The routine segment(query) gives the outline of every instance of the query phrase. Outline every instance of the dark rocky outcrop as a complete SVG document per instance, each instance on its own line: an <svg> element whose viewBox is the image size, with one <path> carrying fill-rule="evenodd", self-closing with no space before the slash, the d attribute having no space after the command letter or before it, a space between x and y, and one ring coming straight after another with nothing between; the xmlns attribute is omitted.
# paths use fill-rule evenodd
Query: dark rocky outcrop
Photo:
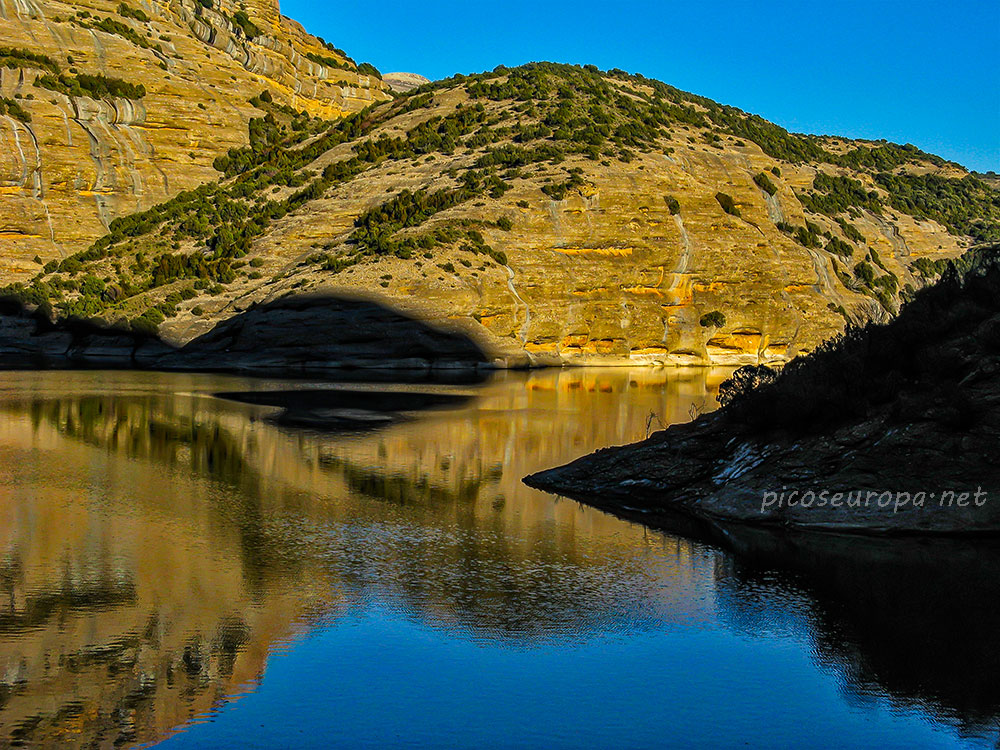
<svg viewBox="0 0 1000 750"><path fill-rule="evenodd" d="M745 370L721 389L724 408L687 424L674 426L636 445L608 449L525 479L529 485L573 497L653 525L668 523L677 512L717 527L731 522L872 533L1000 533L1000 467L995 460L1000 432L1000 254L995 246L981 249L963 259L964 274L953 268L940 283L919 293L891 324L859 329L788 366L778 378L760 377L759 370Z"/></svg>

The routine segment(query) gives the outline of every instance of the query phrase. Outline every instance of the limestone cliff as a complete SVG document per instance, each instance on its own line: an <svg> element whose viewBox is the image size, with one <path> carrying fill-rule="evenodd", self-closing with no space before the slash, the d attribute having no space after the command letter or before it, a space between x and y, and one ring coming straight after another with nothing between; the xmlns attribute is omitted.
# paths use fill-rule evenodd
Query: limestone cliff
<svg viewBox="0 0 1000 750"><path fill-rule="evenodd" d="M316 298L368 299L408 318L455 330L500 364L732 364L779 362L811 350L850 321L886 317L965 248L1000 231L996 191L960 167L909 146L794 135L756 116L620 71L540 64L430 84L334 124L299 116L277 103L256 98L253 145L216 160L218 181L110 226L111 232L73 258L52 264L11 291L29 304L51 305L59 317L95 317L142 331L156 330L174 347L197 339L240 312L307 291ZM316 336L333 342L338 332L317 329Z"/></svg>
<svg viewBox="0 0 1000 750"><path fill-rule="evenodd" d="M336 118L388 97L379 78L359 73L353 62L279 13L277 0L238 3L226 0L203 3L193 0L147 1L90 0L72 3L55 0L0 0L0 47L16 50L0 64L0 97L18 104L24 116L20 119L7 111L0 119L0 279L37 272L36 256L44 262L74 253L105 233L112 220L145 209L215 177L212 162L219 154L248 143L248 121L257 112L247 101L266 89L276 101L318 117ZM144 94L133 98L69 93L35 84L44 75L73 77L97 75L144 87ZM47 58L41 62L17 56L20 50Z"/></svg>
<svg viewBox="0 0 1000 750"><path fill-rule="evenodd" d="M948 272L941 281L920 291L889 325L862 328L775 373L762 367L742 368L720 387L721 410L669 428L638 444L605 449L525 479L531 486L575 497L649 524L666 524L671 516L687 516L723 530L737 524L872 534L895 533L995 534L1000 527L1000 508L994 500L1000 485L1000 470L992 457L1000 435L1000 243L968 254L959 265L966 273Z"/></svg>

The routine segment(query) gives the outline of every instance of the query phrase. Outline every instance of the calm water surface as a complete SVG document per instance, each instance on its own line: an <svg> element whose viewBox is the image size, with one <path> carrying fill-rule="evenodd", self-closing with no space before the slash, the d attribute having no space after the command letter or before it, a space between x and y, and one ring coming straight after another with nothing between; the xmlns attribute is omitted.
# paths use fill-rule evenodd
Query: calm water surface
<svg viewBox="0 0 1000 750"><path fill-rule="evenodd" d="M65 747L163 746L167 748L444 746L458 748L859 747L997 747L1000 640L997 550L989 544L816 542L734 537L734 552L643 527L523 487L521 476L601 447L642 438L649 423L681 421L713 405L721 373L701 371L573 370L501 375L480 385L338 385L211 376L92 372L0 373L0 746ZM329 406L371 408L385 391L409 419L360 431L318 431L285 424L267 392L323 388Z"/></svg>

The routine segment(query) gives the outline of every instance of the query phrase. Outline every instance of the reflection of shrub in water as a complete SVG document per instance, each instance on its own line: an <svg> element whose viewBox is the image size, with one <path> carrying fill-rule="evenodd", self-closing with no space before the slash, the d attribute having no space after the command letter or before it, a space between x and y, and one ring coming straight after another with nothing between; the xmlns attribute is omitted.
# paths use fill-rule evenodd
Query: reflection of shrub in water
<svg viewBox="0 0 1000 750"><path fill-rule="evenodd" d="M219 625L212 644L212 652L218 663L219 674L226 678L231 677L234 671L236 660L242 650L249 644L251 632L250 628L242 618L236 615L232 615L223 619Z"/></svg>

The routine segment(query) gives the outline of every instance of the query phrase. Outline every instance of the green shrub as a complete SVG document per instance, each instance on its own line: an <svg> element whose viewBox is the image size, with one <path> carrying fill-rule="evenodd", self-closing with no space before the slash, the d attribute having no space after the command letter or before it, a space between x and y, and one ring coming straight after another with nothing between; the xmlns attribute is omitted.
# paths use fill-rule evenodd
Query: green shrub
<svg viewBox="0 0 1000 750"><path fill-rule="evenodd" d="M699 321L701 326L706 327L711 327L720 328L726 326L726 320L725 316L722 312L715 310L701 316Z"/></svg>
<svg viewBox="0 0 1000 750"><path fill-rule="evenodd" d="M819 172L814 178L813 187L816 192L799 196L800 200L806 208L815 212L834 216L851 208L859 208L866 209L876 214L881 214L882 202L876 191L866 191L861 182L847 177Z"/></svg>
<svg viewBox="0 0 1000 750"><path fill-rule="evenodd" d="M871 287L874 283L876 278L874 268L866 261L862 261L854 266L854 277L867 286Z"/></svg>
<svg viewBox="0 0 1000 750"><path fill-rule="evenodd" d="M762 172L754 176L753 180L758 186L767 193L772 196L776 194L778 189L770 179L766 173Z"/></svg>
<svg viewBox="0 0 1000 750"><path fill-rule="evenodd" d="M820 234L816 225L807 221L806 227L799 226L794 228L794 236L796 240L805 247L812 248L816 248L821 247Z"/></svg>
<svg viewBox="0 0 1000 750"><path fill-rule="evenodd" d="M253 39L262 35L261 30L252 22L247 14L244 10L239 10L234 13L231 19L234 25L241 29L246 38Z"/></svg>
<svg viewBox="0 0 1000 750"><path fill-rule="evenodd" d="M847 238L859 244L865 244L866 240L863 234L852 224L843 219L838 217L836 220Z"/></svg>
<svg viewBox="0 0 1000 750"><path fill-rule="evenodd" d="M310 60L324 66L335 69L347 70L351 70L352 67L339 61L335 58L329 56L321 55L311 52L307 52L305 56Z"/></svg>
<svg viewBox="0 0 1000 750"><path fill-rule="evenodd" d="M741 214L739 209L735 204L733 198L727 194L720 192L718 192L715 197L722 208L726 213L740 218Z"/></svg>
<svg viewBox="0 0 1000 750"><path fill-rule="evenodd" d="M131 329L137 333L152 336L156 334L159 326L165 321L165 317L161 311L155 307L148 309L140 316L131 321Z"/></svg>
<svg viewBox="0 0 1000 750"><path fill-rule="evenodd" d="M118 36L141 48L163 51L159 44L152 44L144 37L129 26L114 19L108 17L100 19L91 24L84 22L80 24L85 28L89 28L98 30Z"/></svg>
<svg viewBox="0 0 1000 750"><path fill-rule="evenodd" d="M0 97L0 116L4 115L8 115L24 123L29 123L31 119L30 113L23 109L19 103L12 99L4 97Z"/></svg>
<svg viewBox="0 0 1000 750"><path fill-rule="evenodd" d="M72 275L78 272L82 269L82 262L78 259L71 256L71 257L65 259L60 263L59 270L62 273L66 273Z"/></svg>
<svg viewBox="0 0 1000 750"><path fill-rule="evenodd" d="M851 257L853 253L853 249L849 244L838 238L834 237L829 240L825 248L827 252L847 258Z"/></svg>
<svg viewBox="0 0 1000 750"><path fill-rule="evenodd" d="M322 266L323 270L331 272L336 274L358 263L358 259L354 258L340 258L329 256L323 261Z"/></svg>
<svg viewBox="0 0 1000 750"><path fill-rule="evenodd" d="M667 208L671 215L676 215L680 214L680 203L673 195L664 195L663 198Z"/></svg>
<svg viewBox="0 0 1000 750"><path fill-rule="evenodd" d="M140 9L136 9L132 8L123 2L119 5L117 10L119 14L124 17L134 19L143 23L147 23L151 20L147 14Z"/></svg>
<svg viewBox="0 0 1000 750"><path fill-rule="evenodd" d="M554 200L560 201L565 199L566 194L571 190L585 184L585 180L580 175L579 171L573 170L566 181L542 186L540 190Z"/></svg>
<svg viewBox="0 0 1000 750"><path fill-rule="evenodd" d="M948 259L944 259L932 260L928 258L923 257L915 259L910 265L910 268L914 270L918 275L925 279L932 279L942 274L947 268L950 262Z"/></svg>

